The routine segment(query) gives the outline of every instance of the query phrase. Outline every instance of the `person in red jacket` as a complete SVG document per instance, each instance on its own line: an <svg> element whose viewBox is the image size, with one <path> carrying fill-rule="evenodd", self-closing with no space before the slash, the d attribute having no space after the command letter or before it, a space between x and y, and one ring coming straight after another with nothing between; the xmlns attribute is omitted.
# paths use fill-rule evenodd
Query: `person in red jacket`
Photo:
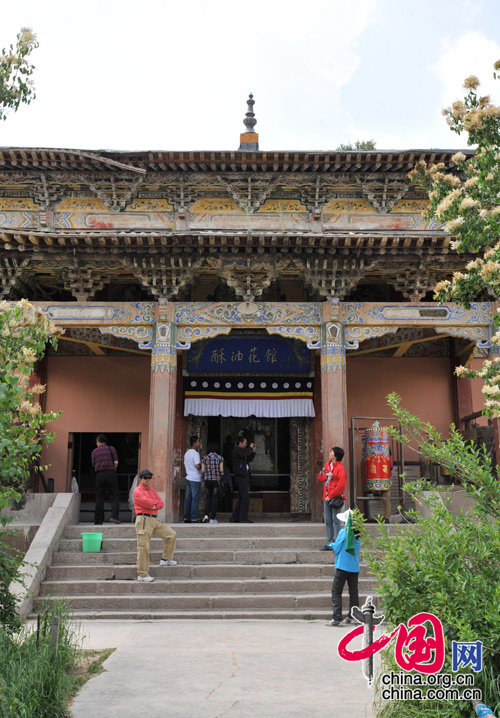
<svg viewBox="0 0 500 718"><path fill-rule="evenodd" d="M324 483L323 497L324 509L324 515L327 535L326 544L321 550L332 550L332 545L337 537L341 527L337 516L342 510L345 499L344 492L346 487L347 479L345 469L341 462L344 456L344 450L339 447L333 447L329 456L329 460L324 466L318 476L318 480ZM342 499L338 507L331 506L330 501L335 498Z"/></svg>
<svg viewBox="0 0 500 718"><path fill-rule="evenodd" d="M146 469L139 473L139 484L133 493L134 507L136 515L135 525L137 537L137 561L138 581L147 582L153 582L155 578L149 575L150 557L149 552L151 536L156 535L163 539L164 543L163 557L160 561L160 566L173 566L178 563L173 559L176 540L176 532L167 525L157 519L157 512L165 506L162 500L155 490L151 488L152 472Z"/></svg>

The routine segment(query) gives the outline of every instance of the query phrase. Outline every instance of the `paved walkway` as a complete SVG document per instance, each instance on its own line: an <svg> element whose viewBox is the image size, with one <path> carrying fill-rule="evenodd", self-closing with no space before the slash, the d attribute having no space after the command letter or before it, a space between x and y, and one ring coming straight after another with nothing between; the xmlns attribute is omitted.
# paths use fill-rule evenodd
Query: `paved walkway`
<svg viewBox="0 0 500 718"><path fill-rule="evenodd" d="M98 649L114 647L118 648L105 663L105 672L87 683L75 699L72 709L72 718L136 718L143 715L153 718L278 718L282 716L308 718L373 718L372 705L373 690L362 675L360 663L347 663L337 656L337 642L350 627L327 627L323 621L241 620L104 621L82 621L82 632L86 636L83 647Z"/></svg>

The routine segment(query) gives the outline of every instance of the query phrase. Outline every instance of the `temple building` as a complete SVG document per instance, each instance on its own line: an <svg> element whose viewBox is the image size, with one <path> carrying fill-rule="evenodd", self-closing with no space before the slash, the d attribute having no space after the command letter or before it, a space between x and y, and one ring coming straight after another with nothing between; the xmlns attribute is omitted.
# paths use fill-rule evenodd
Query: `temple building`
<svg viewBox="0 0 500 718"><path fill-rule="evenodd" d="M43 307L50 319L66 329L56 351L49 351L36 370L48 389L43 398L46 410L63 410L52 427L57 436L42 456L57 491L68 491L73 470L84 494L93 492L90 456L96 433L104 432L119 451L120 486L124 496L138 468L148 467L155 473L155 488L166 498L166 519L181 519L183 456L192 433L223 446L243 429L258 446L253 469L254 511L316 520L322 516L321 487L314 477L333 445L343 446L355 480L349 499L362 495L357 469L359 454L356 444L358 428L373 418L391 418L385 397L393 390L402 395L405 406L446 433L451 422L463 428L482 404L479 386L453 375L454 366L489 355L493 307L488 298L468 311L456 305L437 305L432 298L433 287L469 261L451 250L451 238L434 220L426 218L427 200L424 191L407 176L418 161L442 162L451 170L454 150L277 152L260 150L251 95L237 151L86 151L63 149L0 148L0 291L3 299L27 298ZM418 464L418 454L404 459Z"/></svg>

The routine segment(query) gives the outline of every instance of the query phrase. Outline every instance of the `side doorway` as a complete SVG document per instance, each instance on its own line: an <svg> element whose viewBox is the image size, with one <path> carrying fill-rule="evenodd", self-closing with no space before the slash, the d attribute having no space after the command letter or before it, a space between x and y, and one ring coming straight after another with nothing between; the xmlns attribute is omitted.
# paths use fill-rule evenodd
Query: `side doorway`
<svg viewBox="0 0 500 718"><path fill-rule="evenodd" d="M96 434L85 432L73 432L72 449L72 469L75 473L79 486L82 501L81 502L80 522L92 523L95 503L95 474L91 461L91 454L96 445L95 442ZM137 473L140 463L141 433L124 433L106 432L108 444L115 447L119 459L118 472L118 481L120 493L120 520L125 521L131 520L131 514L128 504L128 496L133 480ZM109 515L109 503L105 503L106 515Z"/></svg>

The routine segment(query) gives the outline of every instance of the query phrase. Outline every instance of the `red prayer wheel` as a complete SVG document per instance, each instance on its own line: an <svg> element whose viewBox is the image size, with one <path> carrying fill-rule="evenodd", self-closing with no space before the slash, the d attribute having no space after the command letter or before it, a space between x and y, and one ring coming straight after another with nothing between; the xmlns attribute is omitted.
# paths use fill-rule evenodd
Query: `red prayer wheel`
<svg viewBox="0 0 500 718"><path fill-rule="evenodd" d="M365 492L381 491L389 491L391 484L391 461L389 437L389 432L388 428L380 427L377 421L370 428L366 429L364 436L362 438L362 473Z"/></svg>

